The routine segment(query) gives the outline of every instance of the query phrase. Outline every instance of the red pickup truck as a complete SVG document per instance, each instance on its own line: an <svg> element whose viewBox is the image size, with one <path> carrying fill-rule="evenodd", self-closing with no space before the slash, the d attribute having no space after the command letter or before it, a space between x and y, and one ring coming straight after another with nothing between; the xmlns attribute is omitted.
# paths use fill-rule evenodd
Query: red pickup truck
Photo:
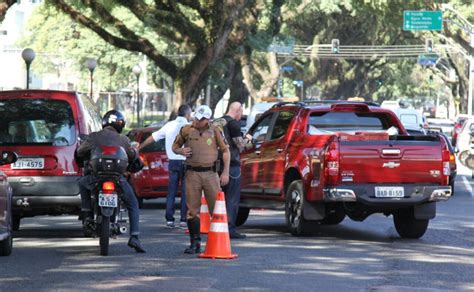
<svg viewBox="0 0 474 292"><path fill-rule="evenodd" d="M396 229L400 236L406 238L420 238L426 231L430 220L436 216L436 201L447 200L451 195L451 188L448 184L450 172L450 153L445 141L436 135L410 136L393 112L370 103L322 101L307 103L281 103L275 105L261 116L248 132L254 139L254 146L241 154L241 200L237 222L240 226L248 217L250 208L284 209L288 228L293 235L301 235L309 233L313 226L320 224L339 224L346 216L356 221L364 221L370 214L379 213L393 216Z"/></svg>

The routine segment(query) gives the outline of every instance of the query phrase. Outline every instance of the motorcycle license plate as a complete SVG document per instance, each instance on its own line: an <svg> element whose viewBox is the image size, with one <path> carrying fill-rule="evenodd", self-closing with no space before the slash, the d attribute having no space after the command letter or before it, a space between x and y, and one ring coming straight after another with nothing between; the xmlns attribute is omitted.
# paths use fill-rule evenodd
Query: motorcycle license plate
<svg viewBox="0 0 474 292"><path fill-rule="evenodd" d="M375 187L375 197L380 198L403 198L404 196L404 188L402 187Z"/></svg>
<svg viewBox="0 0 474 292"><path fill-rule="evenodd" d="M117 207L118 203L118 197L116 193L108 194L107 194L100 192L99 194L99 198L98 203L100 207Z"/></svg>

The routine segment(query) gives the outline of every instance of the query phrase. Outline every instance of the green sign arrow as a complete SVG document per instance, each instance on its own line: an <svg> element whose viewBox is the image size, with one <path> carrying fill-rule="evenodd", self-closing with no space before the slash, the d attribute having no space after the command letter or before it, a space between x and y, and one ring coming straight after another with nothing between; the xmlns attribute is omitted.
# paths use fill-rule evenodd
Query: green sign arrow
<svg viewBox="0 0 474 292"><path fill-rule="evenodd" d="M404 11L403 22L403 30L416 30L414 31L421 30L442 30L442 26L443 20L442 15L442 11Z"/></svg>

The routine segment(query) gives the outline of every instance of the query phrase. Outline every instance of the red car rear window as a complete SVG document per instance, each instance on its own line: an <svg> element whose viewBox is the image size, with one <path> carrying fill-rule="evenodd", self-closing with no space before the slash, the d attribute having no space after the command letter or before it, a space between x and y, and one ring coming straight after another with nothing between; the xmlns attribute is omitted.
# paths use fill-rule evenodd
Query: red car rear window
<svg viewBox="0 0 474 292"><path fill-rule="evenodd" d="M42 99L6 99L0 101L0 145L35 145L40 144L44 145L63 146L73 145L76 140L75 122L72 110L70 104L64 100Z"/></svg>

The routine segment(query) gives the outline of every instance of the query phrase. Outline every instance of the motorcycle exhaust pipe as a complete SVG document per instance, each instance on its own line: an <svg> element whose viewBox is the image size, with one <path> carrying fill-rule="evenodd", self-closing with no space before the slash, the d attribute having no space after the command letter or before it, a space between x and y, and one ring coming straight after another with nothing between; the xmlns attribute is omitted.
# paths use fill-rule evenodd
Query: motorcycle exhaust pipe
<svg viewBox="0 0 474 292"><path fill-rule="evenodd" d="M123 226L120 226L119 230L121 234L125 234L127 231L127 227Z"/></svg>

